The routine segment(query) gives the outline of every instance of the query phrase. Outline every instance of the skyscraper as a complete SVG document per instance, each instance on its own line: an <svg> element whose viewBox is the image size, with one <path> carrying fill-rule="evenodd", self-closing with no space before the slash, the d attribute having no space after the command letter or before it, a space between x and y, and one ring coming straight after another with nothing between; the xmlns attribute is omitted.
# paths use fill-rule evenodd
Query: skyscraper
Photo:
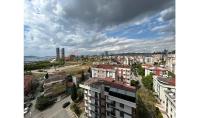
<svg viewBox="0 0 199 118"><path fill-rule="evenodd" d="M56 48L56 60L58 61L60 58L60 53L59 48Z"/></svg>
<svg viewBox="0 0 199 118"><path fill-rule="evenodd" d="M108 56L108 51L105 51L105 56Z"/></svg>
<svg viewBox="0 0 199 118"><path fill-rule="evenodd" d="M64 61L65 55L65 51L63 47L61 50L61 59L63 59Z"/></svg>

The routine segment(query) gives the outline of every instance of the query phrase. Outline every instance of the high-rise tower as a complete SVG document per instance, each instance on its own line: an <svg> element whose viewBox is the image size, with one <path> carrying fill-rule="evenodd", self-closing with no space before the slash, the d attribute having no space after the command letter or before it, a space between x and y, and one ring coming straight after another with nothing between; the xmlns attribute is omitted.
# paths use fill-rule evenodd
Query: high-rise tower
<svg viewBox="0 0 199 118"><path fill-rule="evenodd" d="M56 60L58 61L60 58L60 53L59 48L56 48Z"/></svg>
<svg viewBox="0 0 199 118"><path fill-rule="evenodd" d="M64 61L65 55L65 51L63 47L61 50L61 59L63 59Z"/></svg>

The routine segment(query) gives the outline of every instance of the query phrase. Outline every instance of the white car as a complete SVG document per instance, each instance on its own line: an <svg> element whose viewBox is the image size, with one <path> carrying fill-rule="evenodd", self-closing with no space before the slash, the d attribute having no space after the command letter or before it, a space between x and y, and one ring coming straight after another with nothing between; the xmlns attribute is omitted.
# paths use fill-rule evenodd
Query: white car
<svg viewBox="0 0 199 118"><path fill-rule="evenodd" d="M27 106L24 110L24 114L28 113L29 109Z"/></svg>

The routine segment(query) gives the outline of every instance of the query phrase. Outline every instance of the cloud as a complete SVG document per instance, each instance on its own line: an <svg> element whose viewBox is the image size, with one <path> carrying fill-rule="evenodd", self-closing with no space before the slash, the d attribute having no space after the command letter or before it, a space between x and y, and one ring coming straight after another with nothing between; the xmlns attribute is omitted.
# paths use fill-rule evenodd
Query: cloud
<svg viewBox="0 0 199 118"><path fill-rule="evenodd" d="M175 17L175 6L174 5L166 9L161 12L160 11L160 16L158 20L162 22L165 21L173 20Z"/></svg>
<svg viewBox="0 0 199 118"><path fill-rule="evenodd" d="M134 39L130 38L120 37L107 36L106 32L110 31L117 30L123 27L127 27L131 25L135 25L139 27L148 22L150 22L150 17L155 14L159 14L159 19L163 18L162 22L167 19L172 23L168 15L173 10L166 10L170 7L173 0L117 0L66 0L68 1L60 0L25 0L24 30L24 34L25 54L37 54L37 50L41 50L37 55L43 55L48 54L54 55L55 53L54 49L57 47L65 47L67 55L68 54L77 49L82 54L89 54L106 50L116 51L124 51L128 49L131 51L142 51L143 46L139 46L139 44L142 45L146 44L146 48L149 44L154 46L155 44L150 44L150 41L156 43L156 40L160 37L155 37L154 39L146 42L146 40ZM135 32L135 34L143 34L143 29L138 28L134 30L132 29L128 29L122 32L118 32L121 36L130 34L131 32ZM161 41L164 41L165 36ZM134 46L137 48L132 48Z"/></svg>
<svg viewBox="0 0 199 118"><path fill-rule="evenodd" d="M151 13L155 13L165 8L172 0L160 0L162 1L153 0L147 1L149 0L83 0L85 1L79 0L71 0L73 1L63 3L63 8L66 13L65 17L69 17L72 19L76 19L80 22L91 25L97 25L98 28L114 25L116 25L127 22L140 16L150 15Z"/></svg>

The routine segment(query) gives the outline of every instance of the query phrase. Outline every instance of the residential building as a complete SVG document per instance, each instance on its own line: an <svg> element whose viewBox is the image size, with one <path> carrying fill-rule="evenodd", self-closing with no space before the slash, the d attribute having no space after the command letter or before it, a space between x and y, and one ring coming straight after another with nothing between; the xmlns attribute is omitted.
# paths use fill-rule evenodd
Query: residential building
<svg viewBox="0 0 199 118"><path fill-rule="evenodd" d="M154 67L146 67L145 70L145 76L149 75L151 73L157 76L167 76L168 74L168 70L162 67L152 66Z"/></svg>
<svg viewBox="0 0 199 118"><path fill-rule="evenodd" d="M175 73L175 54L169 54L167 58L166 63L165 65L167 69L171 72Z"/></svg>
<svg viewBox="0 0 199 118"><path fill-rule="evenodd" d="M168 117L171 118L176 118L176 108L175 101L176 97L175 96L175 92L174 92L170 90L166 90L165 92L166 102L166 112Z"/></svg>
<svg viewBox="0 0 199 118"><path fill-rule="evenodd" d="M153 58L154 57L144 57L144 60L145 64L153 64L154 63Z"/></svg>
<svg viewBox="0 0 199 118"><path fill-rule="evenodd" d="M131 76L131 70L130 66L126 65L112 65L104 64L100 64L98 65L97 65L91 68L92 72L92 77L105 78L111 78L115 80L115 79L120 80L126 83L126 84L130 84Z"/></svg>
<svg viewBox="0 0 199 118"><path fill-rule="evenodd" d="M164 108L165 111L166 109L166 100L165 91L169 90L174 91L175 91L175 78L162 77L158 76L153 76L153 87L154 91L158 98L161 104Z"/></svg>
<svg viewBox="0 0 199 118"><path fill-rule="evenodd" d="M31 89L32 82L33 76L31 75L25 75L24 78L24 94L27 95L30 93Z"/></svg>
<svg viewBox="0 0 199 118"><path fill-rule="evenodd" d="M89 78L84 84L80 84L80 87L84 89L84 100L86 117L91 118L113 118L111 117L117 118L121 117L126 118L135 118L136 110L136 88L132 86L129 86L124 84L120 81L115 80L111 78Z"/></svg>
<svg viewBox="0 0 199 118"><path fill-rule="evenodd" d="M99 64L101 65L97 65L91 68L92 72L92 77L105 78L106 78L106 77L115 79L115 75L116 71L112 65Z"/></svg>

